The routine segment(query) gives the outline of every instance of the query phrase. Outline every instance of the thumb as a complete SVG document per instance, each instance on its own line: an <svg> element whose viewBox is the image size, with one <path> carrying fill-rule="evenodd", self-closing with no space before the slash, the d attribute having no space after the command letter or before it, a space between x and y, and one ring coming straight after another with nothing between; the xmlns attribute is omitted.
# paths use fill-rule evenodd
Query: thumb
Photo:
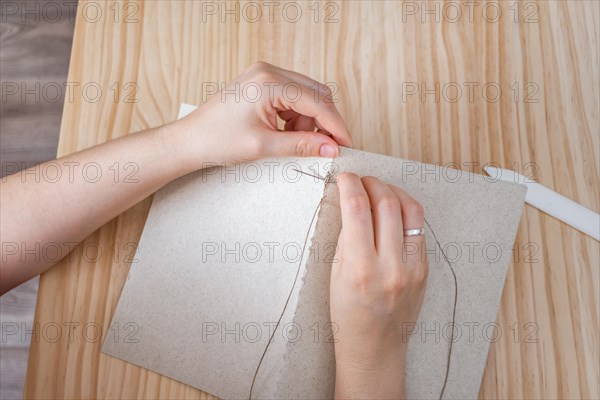
<svg viewBox="0 0 600 400"><path fill-rule="evenodd" d="M339 156L339 146L332 138L324 134L316 132L296 131L281 131L277 132L269 131L266 136L267 140L266 150L268 154L265 156L276 157L322 157L333 158Z"/></svg>

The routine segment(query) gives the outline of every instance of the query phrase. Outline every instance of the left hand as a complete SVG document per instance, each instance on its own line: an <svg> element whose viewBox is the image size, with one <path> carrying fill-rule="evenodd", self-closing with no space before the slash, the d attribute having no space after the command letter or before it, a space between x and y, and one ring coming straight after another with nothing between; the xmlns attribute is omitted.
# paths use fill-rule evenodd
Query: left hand
<svg viewBox="0 0 600 400"><path fill-rule="evenodd" d="M180 135L179 145L186 154L185 160L198 169L208 164L217 165L252 161L262 158L292 156L336 157L340 154L338 145L352 146L350 134L333 101L331 92L327 86L301 74L279 68L262 62L250 66L244 73L228 85L224 92L216 94L209 101L187 117L174 123ZM284 131L278 130L277 121L278 116L286 122Z"/></svg>

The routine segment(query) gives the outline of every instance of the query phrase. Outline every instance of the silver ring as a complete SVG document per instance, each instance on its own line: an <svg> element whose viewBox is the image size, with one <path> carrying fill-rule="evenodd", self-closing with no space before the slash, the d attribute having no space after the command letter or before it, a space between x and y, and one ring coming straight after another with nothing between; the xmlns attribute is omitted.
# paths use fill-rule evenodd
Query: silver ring
<svg viewBox="0 0 600 400"><path fill-rule="evenodd" d="M425 231L425 229L423 228L418 228L416 229L405 229L404 232L404 236L407 237L411 237L420 236L424 235Z"/></svg>

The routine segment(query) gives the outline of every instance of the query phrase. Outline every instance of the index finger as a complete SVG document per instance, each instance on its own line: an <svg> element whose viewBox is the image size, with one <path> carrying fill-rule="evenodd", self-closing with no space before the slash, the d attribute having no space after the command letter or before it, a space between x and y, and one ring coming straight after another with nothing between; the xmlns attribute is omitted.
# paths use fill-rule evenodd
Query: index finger
<svg viewBox="0 0 600 400"><path fill-rule="evenodd" d="M330 87L307 76L291 70L281 69L280 74L307 87L312 93L309 93L314 100L318 103L327 103L331 105L334 113L333 118L333 123L341 122L340 135L336 135L334 131L322 124L322 121L313 116L305 114L306 115L316 119L318 128L326 131L332 135L338 144L351 147L352 146L352 142L350 134L333 100L333 94Z"/></svg>
<svg viewBox="0 0 600 400"><path fill-rule="evenodd" d="M351 147L352 143L350 133L337 108L330 97L323 93L323 90L312 88L301 82L296 81L295 84L300 88L301 92L295 101L290 101L289 96L284 95L283 88L279 91L276 99L282 106L277 108L291 109L298 113L315 119L316 124L319 129L327 131L339 145Z"/></svg>
<svg viewBox="0 0 600 400"><path fill-rule="evenodd" d="M375 252L375 246L374 233L370 201L362 182L358 176L354 174L343 173L337 176L337 185L339 189L340 197L340 204L342 219L342 230L344 247L352 251L356 251L358 255L365 256L370 255Z"/></svg>

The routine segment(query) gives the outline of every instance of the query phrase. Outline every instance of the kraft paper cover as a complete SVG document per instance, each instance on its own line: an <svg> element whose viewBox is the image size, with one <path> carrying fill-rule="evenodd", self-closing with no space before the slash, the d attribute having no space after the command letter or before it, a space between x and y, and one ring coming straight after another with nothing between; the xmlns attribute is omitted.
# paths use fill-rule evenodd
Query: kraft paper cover
<svg viewBox="0 0 600 400"><path fill-rule="evenodd" d="M137 326L135 340L113 340L109 334L102 349L105 353L175 379L222 398L333 398L335 368L332 327L329 314L329 275L341 226L336 174L346 171L373 176L407 190L424 205L427 222L426 231L427 254L430 270L424 305L409 344L406 377L408 398L439 398L447 374L443 398L477 398L490 343L494 338L496 317L526 192L526 186L497 181L479 175L343 148L338 159L271 159L243 165L211 168L188 175L170 184L156 194L128 277L112 321ZM180 118L195 108L183 105ZM457 295L455 320L452 326L455 290ZM448 351L452 349L448 369Z"/></svg>

